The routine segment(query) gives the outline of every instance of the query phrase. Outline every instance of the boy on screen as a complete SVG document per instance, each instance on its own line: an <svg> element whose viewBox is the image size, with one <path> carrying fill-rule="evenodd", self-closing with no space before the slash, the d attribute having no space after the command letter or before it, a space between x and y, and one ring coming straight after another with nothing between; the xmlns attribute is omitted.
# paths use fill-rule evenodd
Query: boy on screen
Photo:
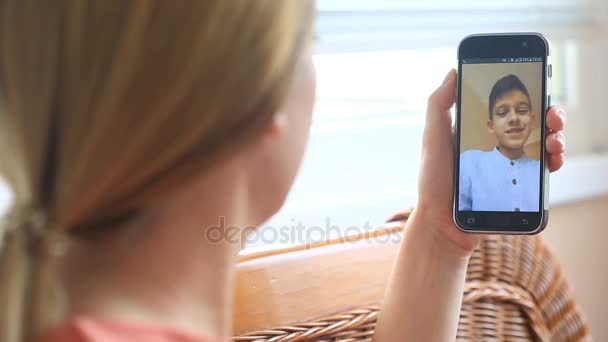
<svg viewBox="0 0 608 342"><path fill-rule="evenodd" d="M540 173L540 162L528 157L524 151L524 147L534 126L535 117L533 113L529 94L527 88L517 76L510 74L499 79L494 85L489 96L489 118L487 125L489 132L495 135L498 145L491 151L470 150L463 153L460 158L460 176L459 211L539 211Z"/></svg>

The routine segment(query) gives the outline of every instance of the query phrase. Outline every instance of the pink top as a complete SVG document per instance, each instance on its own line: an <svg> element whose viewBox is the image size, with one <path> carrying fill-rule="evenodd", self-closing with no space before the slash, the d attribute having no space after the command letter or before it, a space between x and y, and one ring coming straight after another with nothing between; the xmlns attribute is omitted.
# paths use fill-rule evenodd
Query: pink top
<svg viewBox="0 0 608 342"><path fill-rule="evenodd" d="M130 323L115 321L81 317L72 319L52 329L41 337L40 342L132 342L136 341L157 342L219 342L219 340L201 336L195 336L178 330L173 328L150 325L143 323Z"/></svg>

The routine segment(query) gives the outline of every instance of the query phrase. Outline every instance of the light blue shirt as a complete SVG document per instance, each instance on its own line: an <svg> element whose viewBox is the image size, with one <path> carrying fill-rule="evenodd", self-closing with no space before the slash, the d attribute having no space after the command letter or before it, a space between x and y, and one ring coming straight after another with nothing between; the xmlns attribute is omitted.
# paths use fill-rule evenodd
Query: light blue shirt
<svg viewBox="0 0 608 342"><path fill-rule="evenodd" d="M519 159L511 161L496 148L489 152L477 150L470 150L463 153L460 158L460 178L459 211L522 211L535 212L539 211L540 171L540 162L532 159L525 155Z"/></svg>

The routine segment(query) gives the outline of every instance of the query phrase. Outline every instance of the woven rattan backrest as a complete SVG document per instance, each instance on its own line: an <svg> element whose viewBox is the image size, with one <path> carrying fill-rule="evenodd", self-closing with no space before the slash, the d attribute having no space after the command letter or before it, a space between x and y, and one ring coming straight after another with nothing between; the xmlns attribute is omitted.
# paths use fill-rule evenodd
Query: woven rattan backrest
<svg viewBox="0 0 608 342"><path fill-rule="evenodd" d="M244 253L238 266L235 311L235 341L370 341L387 279L394 259L404 223L408 216L407 212L393 217L393 223L374 233L351 237L348 241L331 241L311 246L300 246L267 252ZM463 341L589 341L588 329L568 283L553 253L538 236L486 236L470 260L457 340Z"/></svg>

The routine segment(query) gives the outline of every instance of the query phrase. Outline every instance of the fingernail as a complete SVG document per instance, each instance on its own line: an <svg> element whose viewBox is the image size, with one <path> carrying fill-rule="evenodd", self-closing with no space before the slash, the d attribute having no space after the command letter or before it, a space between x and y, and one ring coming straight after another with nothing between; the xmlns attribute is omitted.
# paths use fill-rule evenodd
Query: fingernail
<svg viewBox="0 0 608 342"><path fill-rule="evenodd" d="M455 71L454 69L451 69L445 77L442 83L442 85L446 85L450 79L451 79L452 75Z"/></svg>
<svg viewBox="0 0 608 342"><path fill-rule="evenodd" d="M566 115L564 111L560 109L559 111L558 109L558 114L562 119L565 125L566 121Z"/></svg>
<svg viewBox="0 0 608 342"><path fill-rule="evenodd" d="M559 133L555 133L554 136L555 139L559 141L564 145L565 145L565 136L563 134Z"/></svg>

